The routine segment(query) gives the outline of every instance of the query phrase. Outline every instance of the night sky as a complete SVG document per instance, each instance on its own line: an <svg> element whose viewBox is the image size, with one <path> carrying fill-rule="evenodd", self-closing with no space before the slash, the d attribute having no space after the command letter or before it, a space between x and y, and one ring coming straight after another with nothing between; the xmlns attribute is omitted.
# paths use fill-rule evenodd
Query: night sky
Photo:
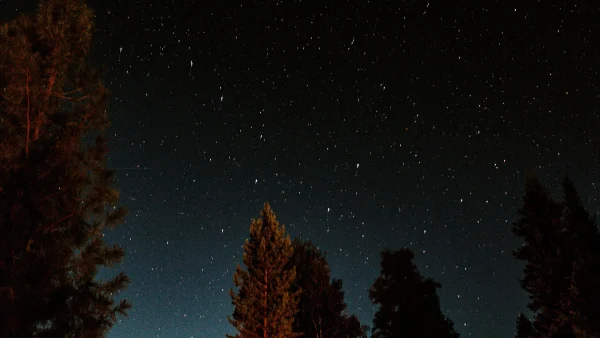
<svg viewBox="0 0 600 338"><path fill-rule="evenodd" d="M520 243L509 231L520 204L525 174L534 170L553 192L559 192L562 176L569 173L580 190L585 205L593 212L600 210L600 78L599 6L593 1L318 1L314 0L210 1L88 1L98 16L91 61L106 68L105 81L111 93L110 166L117 169L122 201L130 210L126 224L106 237L124 245L127 255L121 267L133 280L125 295L135 304L128 317L116 325L108 337L222 337L233 330L226 318L233 311L228 293L236 264L241 263L243 239L248 236L250 223L267 200L292 236L311 240L326 252L334 277L343 279L350 313L356 313L364 324L372 325L373 309L366 292L378 274L381 249L407 247L414 249L420 272L439 281L442 309L454 322L463 337L513 337L517 312L525 310L527 298L518 285L522 267L510 254ZM35 1L5 0L0 1L1 21L35 8Z"/></svg>

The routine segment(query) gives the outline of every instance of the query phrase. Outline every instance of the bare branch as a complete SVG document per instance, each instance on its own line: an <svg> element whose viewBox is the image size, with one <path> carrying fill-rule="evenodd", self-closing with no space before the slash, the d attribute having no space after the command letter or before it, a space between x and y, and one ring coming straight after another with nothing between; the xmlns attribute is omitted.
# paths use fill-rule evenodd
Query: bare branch
<svg viewBox="0 0 600 338"><path fill-rule="evenodd" d="M77 213L77 211L75 211L70 214L60 219L54 223L50 225L43 228L42 229L52 232L56 230L55 227L62 222L76 215Z"/></svg>
<svg viewBox="0 0 600 338"><path fill-rule="evenodd" d="M30 133L31 128L30 113L30 92L29 83L30 77L29 70L27 70L26 75L26 88L27 104L26 117L27 121L26 140L26 156L27 158L29 153Z"/></svg>

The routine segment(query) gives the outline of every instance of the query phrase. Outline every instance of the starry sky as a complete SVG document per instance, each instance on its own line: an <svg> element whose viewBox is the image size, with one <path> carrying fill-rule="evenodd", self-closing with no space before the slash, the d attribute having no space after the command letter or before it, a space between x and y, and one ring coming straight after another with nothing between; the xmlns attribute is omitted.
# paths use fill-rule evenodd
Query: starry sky
<svg viewBox="0 0 600 338"><path fill-rule="evenodd" d="M91 61L106 68L105 82L112 92L109 165L117 169L122 202L130 209L126 224L106 237L125 246L127 256L121 266L133 280L125 295L135 304L128 317L116 325L108 337L220 337L233 332L226 318L233 311L228 293L235 265L241 262L243 242L252 220L267 200L292 236L310 240L327 252L334 277L343 279L350 312L357 314L363 323L371 326L374 310L366 293L379 271L379 254L383 248L412 247L421 272L441 282L440 303L463 337L512 337L518 312L525 309L527 298L517 285L522 267L510 254L520 243L509 231L522 195L525 174L533 170L557 194L561 177L569 173L579 188L586 206L593 212L600 210L600 152L599 7L592 1L365 1L268 0L234 1L137 1L89 0L98 17ZM35 0L1 0L0 20L35 9Z"/></svg>

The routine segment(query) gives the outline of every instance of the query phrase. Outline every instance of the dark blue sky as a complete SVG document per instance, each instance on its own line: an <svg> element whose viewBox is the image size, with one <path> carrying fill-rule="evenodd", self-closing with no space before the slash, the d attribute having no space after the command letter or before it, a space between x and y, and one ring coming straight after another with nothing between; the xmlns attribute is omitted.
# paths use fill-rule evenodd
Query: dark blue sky
<svg viewBox="0 0 600 338"><path fill-rule="evenodd" d="M89 1L98 16L92 60L106 69L105 81L111 92L110 165L117 168L122 201L130 210L126 225L107 236L123 245L128 253L121 267L133 280L125 294L134 304L129 317L114 327L109 337L222 337L232 330L226 319L232 310L227 293L252 217L257 217L263 203L267 200L292 235L311 240L327 252L334 277L343 279L349 310L370 326L374 310L366 293L379 271L379 252L384 248L410 247L422 273L442 283L440 294L443 310L454 322L463 337L512 337L518 312L524 310L527 300L517 284L522 270L510 252L520 244L509 231L521 199L525 172L534 171L556 192L563 174L569 173L580 190L587 207L596 213L600 194L600 104L598 6L589 1L268 1ZM33 1L0 0L0 19L12 18L20 11L34 9Z"/></svg>

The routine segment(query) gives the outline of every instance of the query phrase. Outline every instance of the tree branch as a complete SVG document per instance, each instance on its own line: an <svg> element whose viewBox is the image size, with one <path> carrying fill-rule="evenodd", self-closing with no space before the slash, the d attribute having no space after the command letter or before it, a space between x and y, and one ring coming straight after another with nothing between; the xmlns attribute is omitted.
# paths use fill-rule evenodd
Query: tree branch
<svg viewBox="0 0 600 338"><path fill-rule="evenodd" d="M79 92L83 90L83 87L81 87L79 88L71 91L65 92L63 92L62 95L69 95L74 93Z"/></svg>
<svg viewBox="0 0 600 338"><path fill-rule="evenodd" d="M59 191L50 195L45 198L45 200L47 200L65 191L63 190L59 190Z"/></svg>
<svg viewBox="0 0 600 338"><path fill-rule="evenodd" d="M50 225L43 228L44 229L48 229L52 232L56 230L53 228L62 222L76 215L77 213L77 211L75 211L70 214L60 219L54 223Z"/></svg>
<svg viewBox="0 0 600 338"><path fill-rule="evenodd" d="M264 279L263 294L264 300L263 298L264 306L263 329L263 338L267 338L268 337L267 333L268 325L268 319L267 314L268 316L267 308L268 292L267 294L268 288L268 276L269 272L265 271L264 274Z"/></svg>
<svg viewBox="0 0 600 338"><path fill-rule="evenodd" d="M52 92L52 96L60 98L71 101L77 102L85 99L89 97L89 95L85 95L81 97L75 98L69 97L60 93L54 92Z"/></svg>
<svg viewBox="0 0 600 338"><path fill-rule="evenodd" d="M256 337L261 338L258 334L255 333L250 330L244 328L243 330L242 328L242 332L248 334L250 334Z"/></svg>
<svg viewBox="0 0 600 338"><path fill-rule="evenodd" d="M27 70L26 75L26 88L27 104L26 117L27 121L26 140L26 147L25 149L26 153L26 157L28 157L29 150L30 136L31 125L30 116L30 92L29 83L30 77L29 70Z"/></svg>
<svg viewBox="0 0 600 338"><path fill-rule="evenodd" d="M46 88L44 111L48 111L49 100L51 92L56 80L57 72L57 67L56 62L53 62L51 73L48 83L47 90ZM34 136L36 140L39 137L40 127L41 122L42 124L42 120L43 113L41 110L36 118L36 122L34 130Z"/></svg>
<svg viewBox="0 0 600 338"><path fill-rule="evenodd" d="M53 70L52 68L51 74L46 92L46 97L45 99L47 104L51 92L56 78L56 65L53 65Z"/></svg>

